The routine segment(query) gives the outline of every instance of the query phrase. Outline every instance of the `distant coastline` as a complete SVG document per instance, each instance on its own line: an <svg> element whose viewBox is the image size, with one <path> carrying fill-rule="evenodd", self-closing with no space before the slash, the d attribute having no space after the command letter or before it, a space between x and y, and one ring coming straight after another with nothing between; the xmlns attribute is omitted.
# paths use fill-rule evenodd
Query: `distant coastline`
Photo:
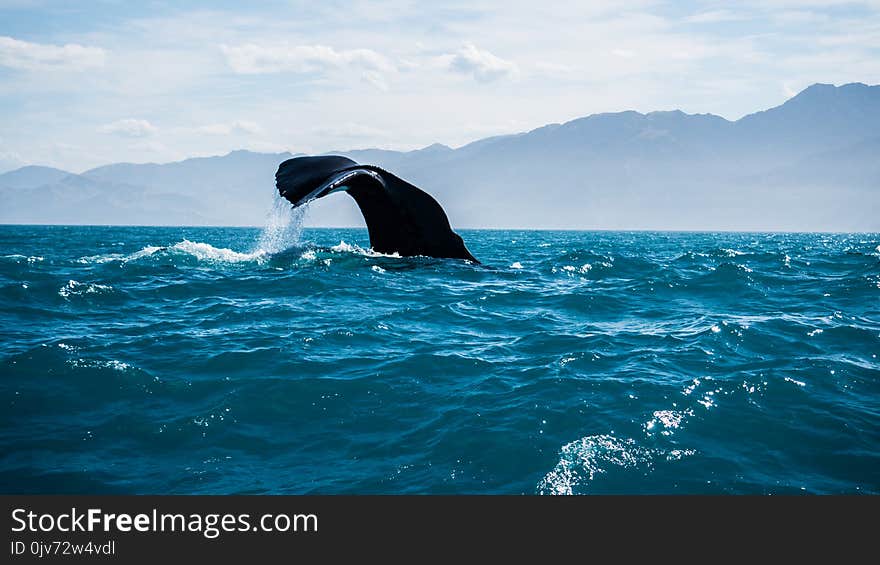
<svg viewBox="0 0 880 565"><path fill-rule="evenodd" d="M856 83L841 86L815 84L777 107L732 121L710 114L687 114L677 111L641 113L631 111L595 115L518 134L490 137L455 149L439 144L408 152L368 149L335 152L378 165L413 180L441 200L454 226L464 229L524 229L837 232L880 231L880 133L880 87ZM162 164L116 163L77 174L49 167L27 166L0 175L0 224L261 226L274 197L274 171L291 153L258 153L241 150L222 155ZM363 225L357 208L345 195L334 195L310 209L308 225L319 227L355 227Z"/></svg>

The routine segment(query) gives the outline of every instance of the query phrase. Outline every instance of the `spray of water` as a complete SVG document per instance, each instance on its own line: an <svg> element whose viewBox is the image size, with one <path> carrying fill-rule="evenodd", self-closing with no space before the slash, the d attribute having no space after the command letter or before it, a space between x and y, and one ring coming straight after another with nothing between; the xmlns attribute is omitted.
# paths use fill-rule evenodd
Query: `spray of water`
<svg viewBox="0 0 880 565"><path fill-rule="evenodd" d="M255 251L261 251L271 255L299 245L301 238L303 226L307 211L308 205L292 208L289 202L276 193L272 208L267 215L266 224L258 239Z"/></svg>

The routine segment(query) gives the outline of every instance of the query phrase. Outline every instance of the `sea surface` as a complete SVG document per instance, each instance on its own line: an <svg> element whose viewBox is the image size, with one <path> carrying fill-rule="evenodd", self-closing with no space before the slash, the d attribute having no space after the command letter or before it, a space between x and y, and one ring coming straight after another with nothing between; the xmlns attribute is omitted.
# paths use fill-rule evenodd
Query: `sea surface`
<svg viewBox="0 0 880 565"><path fill-rule="evenodd" d="M460 231L479 263L423 258L402 258L372 253L364 229L301 229L298 219L281 215L264 228L0 226L0 493L507 493L522 494L657 493L880 493L880 234Z"/></svg>

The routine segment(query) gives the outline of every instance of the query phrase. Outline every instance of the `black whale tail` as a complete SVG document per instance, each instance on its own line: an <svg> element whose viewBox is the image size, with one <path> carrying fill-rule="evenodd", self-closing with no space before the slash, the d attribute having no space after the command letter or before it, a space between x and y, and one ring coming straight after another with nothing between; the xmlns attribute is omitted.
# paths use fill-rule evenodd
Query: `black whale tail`
<svg viewBox="0 0 880 565"><path fill-rule="evenodd" d="M467 249L461 237L452 230L445 212L437 201L427 193L394 175L375 166L359 164L343 156L296 157L281 163L276 174L276 186L280 194L296 207L340 190L345 191L354 198L364 217L368 229L371 247L377 252L405 256L423 256L464 259L478 262Z"/></svg>

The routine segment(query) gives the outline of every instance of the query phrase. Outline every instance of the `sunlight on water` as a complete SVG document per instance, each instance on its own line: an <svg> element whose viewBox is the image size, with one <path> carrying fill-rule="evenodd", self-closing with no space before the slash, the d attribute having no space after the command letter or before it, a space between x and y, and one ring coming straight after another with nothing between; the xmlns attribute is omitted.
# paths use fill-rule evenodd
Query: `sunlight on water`
<svg viewBox="0 0 880 565"><path fill-rule="evenodd" d="M268 254L275 254L300 244L304 220L307 214L308 205L292 208L290 203L276 193L272 208L267 215L266 224L261 233L256 244L254 251L261 251Z"/></svg>
<svg viewBox="0 0 880 565"><path fill-rule="evenodd" d="M44 226L0 226L0 484L6 492L352 494L880 494L880 234L786 234L473 230L461 234L481 263L398 257L373 252L366 229L306 229L300 232L303 213L279 199L260 228Z"/></svg>

